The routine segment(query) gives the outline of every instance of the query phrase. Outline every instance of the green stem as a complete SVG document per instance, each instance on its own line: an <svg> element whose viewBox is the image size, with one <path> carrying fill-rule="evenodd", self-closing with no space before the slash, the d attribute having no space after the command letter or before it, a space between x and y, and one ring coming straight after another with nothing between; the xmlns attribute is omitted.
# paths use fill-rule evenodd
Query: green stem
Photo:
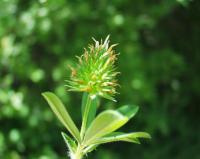
<svg viewBox="0 0 200 159"><path fill-rule="evenodd" d="M76 151L71 157L71 159L82 159L83 156L82 147L79 145Z"/></svg>
<svg viewBox="0 0 200 159"><path fill-rule="evenodd" d="M81 139L83 140L85 134L88 118L88 116L91 104L92 100L90 94L89 94L87 98L85 109L84 111L82 124L81 129Z"/></svg>

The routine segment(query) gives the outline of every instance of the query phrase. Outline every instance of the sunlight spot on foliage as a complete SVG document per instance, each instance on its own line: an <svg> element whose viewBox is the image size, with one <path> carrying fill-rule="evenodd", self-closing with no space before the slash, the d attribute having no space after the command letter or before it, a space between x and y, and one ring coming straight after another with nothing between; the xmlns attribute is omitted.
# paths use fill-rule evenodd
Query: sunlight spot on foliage
<svg viewBox="0 0 200 159"><path fill-rule="evenodd" d="M186 6L191 2L194 0L177 0L177 2L178 2L184 6Z"/></svg>
<svg viewBox="0 0 200 159"><path fill-rule="evenodd" d="M37 69L33 71L31 75L31 80L36 83L40 81L44 78L45 75L43 70L41 69Z"/></svg>
<svg viewBox="0 0 200 159"><path fill-rule="evenodd" d="M45 18L42 22L41 20L40 27L41 31L45 32L46 33L51 29L51 25L52 25L50 20L47 18Z"/></svg>
<svg viewBox="0 0 200 159"><path fill-rule="evenodd" d="M42 17L47 16L48 13L48 9L44 7L43 7L39 9L38 12L38 16Z"/></svg>
<svg viewBox="0 0 200 159"><path fill-rule="evenodd" d="M20 20L23 26L23 31L25 34L29 34L34 29L35 25L35 21L33 16L32 13L28 12L26 12L22 14L20 18Z"/></svg>
<svg viewBox="0 0 200 159"><path fill-rule="evenodd" d="M116 14L118 15L115 15L113 20L115 25L118 25L119 26L123 24L124 22L124 17L120 14Z"/></svg>
<svg viewBox="0 0 200 159"><path fill-rule="evenodd" d="M8 158L13 159L21 159L20 154L19 156L18 152L14 151L11 151L8 156Z"/></svg>
<svg viewBox="0 0 200 159"><path fill-rule="evenodd" d="M62 77L62 73L60 68L58 67L54 69L52 73L52 76L55 81L59 81Z"/></svg>
<svg viewBox="0 0 200 159"><path fill-rule="evenodd" d="M19 130L15 129L12 129L9 134L9 138L13 143L14 141L14 143L19 141L20 139L20 134Z"/></svg>
<svg viewBox="0 0 200 159"><path fill-rule="evenodd" d="M46 0L39 0L40 3L44 3L48 1Z"/></svg>
<svg viewBox="0 0 200 159"><path fill-rule="evenodd" d="M3 37L1 40L2 51L4 56L7 57L11 56L13 54L14 50L14 43L13 45L14 41L14 37L10 35Z"/></svg>
<svg viewBox="0 0 200 159"><path fill-rule="evenodd" d="M47 156L42 156L38 159L51 159Z"/></svg>
<svg viewBox="0 0 200 159"><path fill-rule="evenodd" d="M23 98L23 94L19 92L18 93L14 93L11 97L11 101L12 105L16 110L20 110L23 104L22 105Z"/></svg>
<svg viewBox="0 0 200 159"><path fill-rule="evenodd" d="M140 89L142 87L142 83L141 80L137 79L134 79L132 82L132 84L133 88L138 89Z"/></svg>

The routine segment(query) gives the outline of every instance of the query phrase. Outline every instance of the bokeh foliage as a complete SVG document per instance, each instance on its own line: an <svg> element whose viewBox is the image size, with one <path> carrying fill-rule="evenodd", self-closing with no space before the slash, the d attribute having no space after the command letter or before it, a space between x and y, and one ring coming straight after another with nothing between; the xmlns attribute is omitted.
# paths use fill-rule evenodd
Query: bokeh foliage
<svg viewBox="0 0 200 159"><path fill-rule="evenodd" d="M66 104L73 117L79 125L81 120L80 109L81 94L67 92L63 81L69 77L70 71L67 66L75 62L75 55L81 55L85 46L91 42L91 37L98 39L111 35L111 42L120 44L115 48L120 54L117 66L122 73L119 78L121 86L119 90L120 94L116 98L118 102L114 103L107 100L101 102L101 109L116 107L127 102L140 105L140 111L135 119L130 122L123 131L131 131L144 130L152 134L152 140L141 145L131 145L127 143L113 144L102 147L87 158L106 159L134 158L149 159L196 159L200 158L199 148L200 144L200 118L199 114L200 92L200 76L199 72L200 64L200 1L196 0L191 1L187 0L109 0L87 0L83 1L78 0L0 0L0 11L0 158L5 159L57 159L66 158L66 149L59 130L64 130L55 117L41 96L41 92L48 90L55 92Z"/></svg>

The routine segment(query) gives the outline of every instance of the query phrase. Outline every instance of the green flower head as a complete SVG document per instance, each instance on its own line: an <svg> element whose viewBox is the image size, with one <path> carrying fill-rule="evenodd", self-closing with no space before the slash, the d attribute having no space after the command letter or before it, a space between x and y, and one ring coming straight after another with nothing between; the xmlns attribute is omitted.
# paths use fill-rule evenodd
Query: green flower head
<svg viewBox="0 0 200 159"><path fill-rule="evenodd" d="M117 53L116 55L113 49L113 47L117 45L115 44L109 46L109 37L108 35L104 42L103 41L99 42L94 39L94 43L93 45L89 45L87 49L84 50L84 54L82 56L78 57L77 57L79 62L76 67L77 68L70 67L72 71L71 78L71 80L66 80L67 84L66 86L68 87L70 91L74 91L87 92L92 95L98 95L111 100L114 100L113 96L117 93L116 90L116 86L118 86L116 78L116 75L120 72L116 72L116 69L114 64L117 58Z"/></svg>

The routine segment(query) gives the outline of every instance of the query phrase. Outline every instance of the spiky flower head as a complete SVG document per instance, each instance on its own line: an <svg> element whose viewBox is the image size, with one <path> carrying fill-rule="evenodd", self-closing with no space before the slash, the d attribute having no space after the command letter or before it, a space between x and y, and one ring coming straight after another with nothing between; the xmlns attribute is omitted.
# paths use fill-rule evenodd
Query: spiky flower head
<svg viewBox="0 0 200 159"><path fill-rule="evenodd" d="M113 47L117 45L115 44L109 46L109 37L108 35L104 42L101 40L100 42L93 39L94 40L94 44L88 46L88 48L84 50L84 54L82 56L78 57L79 64L77 64L76 68L70 67L72 71L71 78L71 80L65 80L67 81L67 85L65 86L69 87L69 91L74 91L87 92L92 95L98 95L108 99L114 100L113 96L117 93L116 90L116 86L118 86L116 78L116 75L120 72L116 72L116 69L114 64L117 58L117 54L114 52Z"/></svg>

